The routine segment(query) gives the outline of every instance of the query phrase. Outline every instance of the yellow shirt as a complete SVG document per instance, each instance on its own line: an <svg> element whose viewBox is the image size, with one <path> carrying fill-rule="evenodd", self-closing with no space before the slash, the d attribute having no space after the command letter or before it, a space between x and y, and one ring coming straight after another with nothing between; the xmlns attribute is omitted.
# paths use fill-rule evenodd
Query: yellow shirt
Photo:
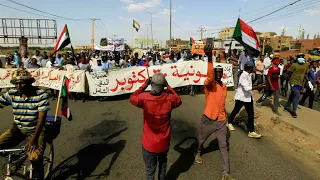
<svg viewBox="0 0 320 180"><path fill-rule="evenodd" d="M263 62L259 60L258 62L257 60L256 67L256 74L262 75L263 73L264 67L264 63Z"/></svg>

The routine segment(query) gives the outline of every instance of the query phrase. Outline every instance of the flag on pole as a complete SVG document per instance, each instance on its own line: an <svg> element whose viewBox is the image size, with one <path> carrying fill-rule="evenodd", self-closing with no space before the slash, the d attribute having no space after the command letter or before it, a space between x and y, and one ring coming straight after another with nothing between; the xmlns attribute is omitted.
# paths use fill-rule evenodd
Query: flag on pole
<svg viewBox="0 0 320 180"><path fill-rule="evenodd" d="M61 90L62 104L61 115L65 116L70 122L72 119L72 115L70 110L68 101L69 87L70 80L65 76L64 76L62 84Z"/></svg>
<svg viewBox="0 0 320 180"><path fill-rule="evenodd" d="M137 32L138 32L140 28L140 24L135 20L133 18L133 28L135 28Z"/></svg>
<svg viewBox="0 0 320 180"><path fill-rule="evenodd" d="M257 57L260 53L260 44L255 32L251 27L239 18L233 35L233 38L237 41L242 45L243 45L248 54Z"/></svg>
<svg viewBox="0 0 320 180"><path fill-rule="evenodd" d="M190 36L189 44L191 47L194 43L195 45L195 40L191 37Z"/></svg>
<svg viewBox="0 0 320 180"><path fill-rule="evenodd" d="M71 43L69 32L67 26L68 25L65 25L62 32L61 33L58 39L54 48L54 53L62 49Z"/></svg>

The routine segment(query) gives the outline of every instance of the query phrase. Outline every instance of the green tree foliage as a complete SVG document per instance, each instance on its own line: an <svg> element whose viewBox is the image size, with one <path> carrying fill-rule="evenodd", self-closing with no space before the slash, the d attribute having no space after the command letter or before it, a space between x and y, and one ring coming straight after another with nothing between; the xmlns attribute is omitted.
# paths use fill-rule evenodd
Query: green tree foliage
<svg viewBox="0 0 320 180"><path fill-rule="evenodd" d="M264 51L266 55L267 53L270 54L273 52L273 48L269 45L265 45L265 51Z"/></svg>

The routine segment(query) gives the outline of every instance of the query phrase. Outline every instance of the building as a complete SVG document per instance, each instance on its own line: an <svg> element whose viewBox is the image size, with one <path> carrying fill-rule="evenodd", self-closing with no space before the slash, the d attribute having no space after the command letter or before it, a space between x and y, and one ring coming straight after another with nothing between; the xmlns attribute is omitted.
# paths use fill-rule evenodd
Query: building
<svg viewBox="0 0 320 180"><path fill-rule="evenodd" d="M92 45L88 45L86 46L77 46L73 49L92 49Z"/></svg>
<svg viewBox="0 0 320 180"><path fill-rule="evenodd" d="M258 38L261 45L262 47L263 45L263 41L264 43L264 45L270 45L271 47L272 42L271 42L273 38L277 35L275 32L256 32L257 38Z"/></svg>
<svg viewBox="0 0 320 180"><path fill-rule="evenodd" d="M173 39L169 40L167 40L166 43L166 48L169 49L171 48L171 50L176 51L180 51L184 49L190 49L189 44L189 40Z"/></svg>
<svg viewBox="0 0 320 180"><path fill-rule="evenodd" d="M236 41L226 40L227 41L223 41L223 47L221 48L225 49L225 53L226 51L227 53L230 48L230 43L232 42L231 46L231 50L235 49L240 50L244 50L244 48L240 43Z"/></svg>
<svg viewBox="0 0 320 180"><path fill-rule="evenodd" d="M285 49L288 50L290 49L290 41L294 40L292 36L277 36L272 38L271 39L271 46L273 49L273 51L284 51Z"/></svg>
<svg viewBox="0 0 320 180"><path fill-rule="evenodd" d="M218 37L218 39L225 40L231 40L233 36L235 28L233 27L228 27L230 28L225 28L220 31Z"/></svg>
<svg viewBox="0 0 320 180"><path fill-rule="evenodd" d="M290 45L290 50L297 50L301 53L308 53L308 51L312 50L312 49L320 47L320 38L315 38L317 39L303 39L293 40L289 42L291 46Z"/></svg>

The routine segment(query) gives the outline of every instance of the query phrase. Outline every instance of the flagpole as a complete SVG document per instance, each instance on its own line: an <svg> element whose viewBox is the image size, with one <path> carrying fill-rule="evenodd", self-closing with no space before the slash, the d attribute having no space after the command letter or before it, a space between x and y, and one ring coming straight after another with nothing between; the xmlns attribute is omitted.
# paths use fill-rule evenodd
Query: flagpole
<svg viewBox="0 0 320 180"><path fill-rule="evenodd" d="M61 95L62 86L63 86L65 79L64 81L64 77L63 80L61 84L59 93L57 101L55 115L54 122L56 122L58 115L60 103Z"/></svg>
<svg viewBox="0 0 320 180"><path fill-rule="evenodd" d="M133 46L133 37L134 31L133 30L134 28L132 26L132 48Z"/></svg>

